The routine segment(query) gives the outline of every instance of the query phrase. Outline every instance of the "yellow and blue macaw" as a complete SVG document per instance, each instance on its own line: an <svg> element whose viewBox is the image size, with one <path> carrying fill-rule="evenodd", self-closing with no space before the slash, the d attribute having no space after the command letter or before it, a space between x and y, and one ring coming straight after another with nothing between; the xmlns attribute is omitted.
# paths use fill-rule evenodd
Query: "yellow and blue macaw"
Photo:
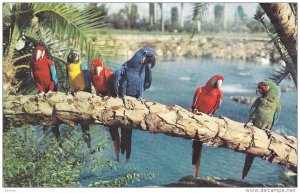
<svg viewBox="0 0 300 193"><path fill-rule="evenodd" d="M74 96L77 91L82 91L91 92L91 78L89 72L88 65L84 63L82 65L80 62L80 57L79 52L75 51L76 50L71 50L67 58L67 73L69 84L69 90ZM81 127L83 134L84 140L86 143L91 152L92 152L91 147L91 139L89 131L89 124L84 121L79 123ZM52 130L57 138L60 136L59 128L58 124L54 124L52 127Z"/></svg>
<svg viewBox="0 0 300 193"><path fill-rule="evenodd" d="M80 58L80 53L74 50L71 50L67 58L67 74L69 82L69 91L73 93L77 91L82 91L91 92L91 78L89 72L89 68L87 64L85 63L81 63Z"/></svg>

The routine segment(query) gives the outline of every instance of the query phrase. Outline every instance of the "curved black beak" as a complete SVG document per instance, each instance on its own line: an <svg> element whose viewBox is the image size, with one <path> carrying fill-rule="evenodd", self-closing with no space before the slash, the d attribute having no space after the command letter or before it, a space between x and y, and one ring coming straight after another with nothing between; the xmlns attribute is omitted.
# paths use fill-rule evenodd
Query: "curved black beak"
<svg viewBox="0 0 300 193"><path fill-rule="evenodd" d="M256 93L258 95L263 95L264 94L264 90L262 88L258 87L257 86Z"/></svg>
<svg viewBox="0 0 300 193"><path fill-rule="evenodd" d="M153 68L155 66L156 62L156 54L155 54L149 58L151 64L151 68Z"/></svg>

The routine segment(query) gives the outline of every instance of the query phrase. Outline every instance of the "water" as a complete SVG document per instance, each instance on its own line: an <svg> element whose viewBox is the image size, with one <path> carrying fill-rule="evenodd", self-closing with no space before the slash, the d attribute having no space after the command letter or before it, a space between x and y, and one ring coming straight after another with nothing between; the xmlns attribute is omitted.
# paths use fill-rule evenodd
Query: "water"
<svg viewBox="0 0 300 193"><path fill-rule="evenodd" d="M190 108L194 92L197 87L204 85L209 78L216 74L224 75L225 80L222 86L224 96L222 105L216 115L222 115L239 122L245 122L249 115L250 105L240 104L234 102L230 100L230 96L237 95L256 97L255 91L257 83L267 78L276 69L272 67L259 66L253 63L241 61L231 61L211 59L177 59L176 61L158 62L153 71L153 81L150 89L145 92L144 98L150 100L169 105L176 104L186 108ZM174 182L185 176L193 174L193 167L191 161L192 148L191 147L192 141L184 139L166 136L162 134L153 134L135 129L133 133L131 164L140 169L140 172L154 172L156 177L151 180L142 181L128 186L145 186L160 185ZM241 180L242 170L245 158L245 154L235 152L231 150L222 148L216 148L205 146L203 149L201 162L200 177L209 176L216 176L221 178ZM294 91L282 93L281 97L282 113L278 123L273 129L279 133L297 136L297 93ZM283 167L275 164L271 164L256 157L248 175L244 181L252 183L265 183L269 184L282 183L286 180ZM114 158L114 153L112 150L110 157Z"/></svg>

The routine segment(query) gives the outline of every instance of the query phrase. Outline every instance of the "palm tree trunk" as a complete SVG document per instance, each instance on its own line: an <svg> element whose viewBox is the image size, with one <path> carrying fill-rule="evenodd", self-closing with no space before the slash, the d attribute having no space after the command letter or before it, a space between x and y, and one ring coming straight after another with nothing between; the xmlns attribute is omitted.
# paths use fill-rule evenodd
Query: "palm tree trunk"
<svg viewBox="0 0 300 193"><path fill-rule="evenodd" d="M163 7L163 3L160 3L161 17L161 31L164 32L164 16Z"/></svg>
<svg viewBox="0 0 300 193"><path fill-rule="evenodd" d="M153 27L154 23L154 3L149 3L149 18L150 22L149 20L150 24L150 27Z"/></svg>
<svg viewBox="0 0 300 193"><path fill-rule="evenodd" d="M153 24L156 24L157 22L157 3L153 3Z"/></svg>
<svg viewBox="0 0 300 193"><path fill-rule="evenodd" d="M180 14L180 28L182 29L184 27L184 23L183 14L184 3L181 3Z"/></svg>
<svg viewBox="0 0 300 193"><path fill-rule="evenodd" d="M128 3L127 18L127 28L130 29L131 27L132 13L132 3Z"/></svg>
<svg viewBox="0 0 300 193"><path fill-rule="evenodd" d="M250 154L259 157L272 163L280 164L290 169L294 172L297 172L297 141L292 137L282 136L275 132L271 132L271 138L267 136L266 132L255 127L248 129L244 128L244 123L239 123L224 117L214 117L203 114L194 114L179 106L169 106L149 101L142 102L132 97L126 97L126 108L121 98L107 97L98 97L86 92L78 92L76 96L69 95L59 92L49 94L43 98L38 98L32 95L9 96L5 98L3 103L4 125L11 125L18 126L26 124L39 125L50 125L51 122L60 120L65 123L73 125L85 121L111 126L118 126L126 128L136 128L153 133L160 133L174 137L179 137L187 139L198 139L202 142L217 147L229 148L235 151Z"/></svg>
<svg viewBox="0 0 300 193"><path fill-rule="evenodd" d="M289 3L260 3L261 7L263 8L265 12L268 16L278 35L279 36L282 43L291 57L294 64L290 67L292 71L292 76L297 86L297 30L296 19L292 9Z"/></svg>
<svg viewBox="0 0 300 193"><path fill-rule="evenodd" d="M197 22L197 32L201 32L201 23L200 18Z"/></svg>
<svg viewBox="0 0 300 193"><path fill-rule="evenodd" d="M223 24L223 30L226 31L227 30L227 26L226 15L226 3L224 3L224 11Z"/></svg>

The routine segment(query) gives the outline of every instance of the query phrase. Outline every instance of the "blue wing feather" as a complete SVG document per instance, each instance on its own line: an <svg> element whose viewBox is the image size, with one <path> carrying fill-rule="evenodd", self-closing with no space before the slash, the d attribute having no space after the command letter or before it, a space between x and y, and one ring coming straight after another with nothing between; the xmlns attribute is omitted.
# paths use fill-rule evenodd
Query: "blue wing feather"
<svg viewBox="0 0 300 193"><path fill-rule="evenodd" d="M126 63L122 65L121 68L117 69L114 74L115 75L114 78L115 78L114 83L114 88L116 95L121 94L121 95L123 98L126 94L126 80L125 82L124 77L126 73Z"/></svg>
<svg viewBox="0 0 300 193"><path fill-rule="evenodd" d="M272 130L273 125L275 125L278 121L280 116L281 108L280 104L279 104L276 109L276 112L274 114L273 120L271 128Z"/></svg>
<svg viewBox="0 0 300 193"><path fill-rule="evenodd" d="M87 92L91 92L91 78L88 65L87 63L81 63L81 68L84 75L85 85L85 87Z"/></svg>
<svg viewBox="0 0 300 193"><path fill-rule="evenodd" d="M145 77L144 88L145 90L149 88L150 88L152 80L152 73L151 64L147 64L145 67Z"/></svg>
<svg viewBox="0 0 300 193"><path fill-rule="evenodd" d="M58 84L58 80L55 67L54 65L50 65L50 69L51 77L55 84L56 86Z"/></svg>

